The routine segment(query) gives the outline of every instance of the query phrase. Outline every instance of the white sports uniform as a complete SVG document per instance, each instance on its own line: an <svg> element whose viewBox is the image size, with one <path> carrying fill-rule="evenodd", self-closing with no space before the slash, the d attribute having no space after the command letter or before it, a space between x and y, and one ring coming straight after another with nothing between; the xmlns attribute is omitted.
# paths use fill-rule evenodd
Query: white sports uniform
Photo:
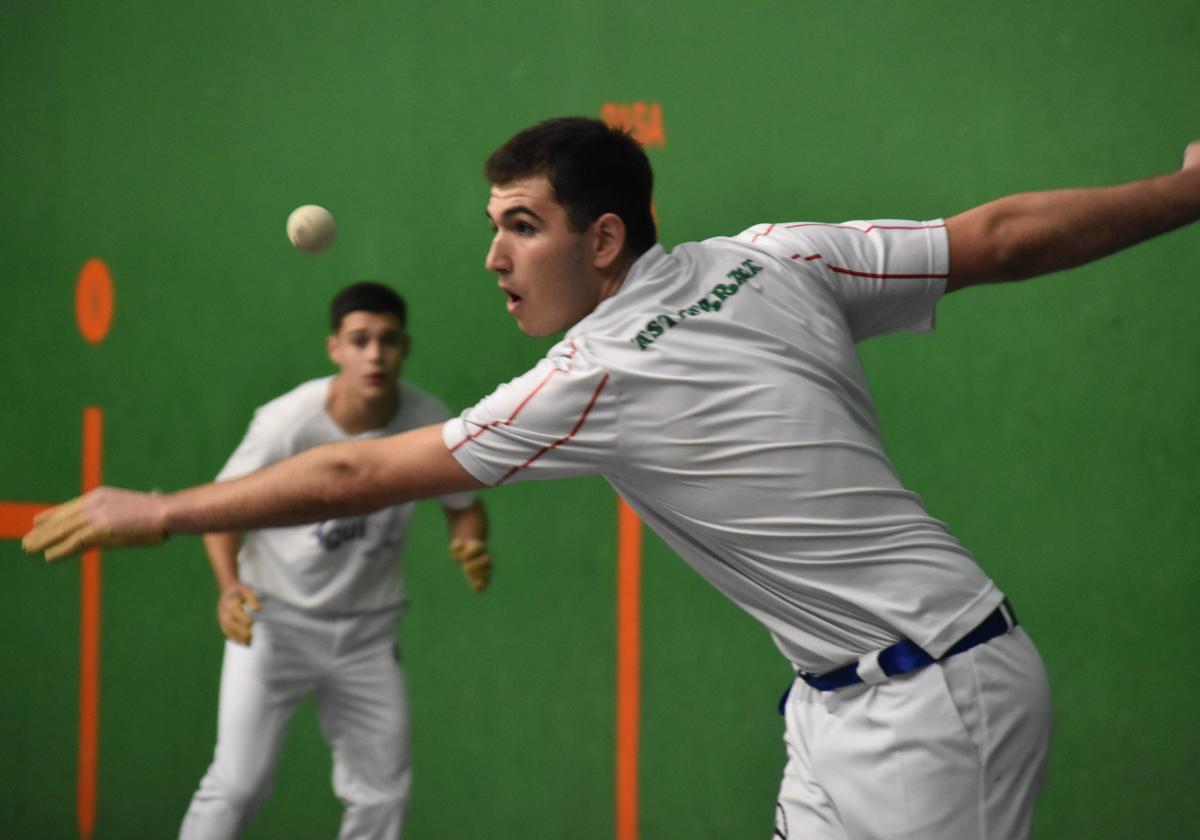
<svg viewBox="0 0 1200 840"><path fill-rule="evenodd" d="M573 327L537 366L443 425L444 441L463 467L484 483L603 474L648 524L711 583L764 624L795 669L819 675L862 658L868 683L822 692L798 680L786 703L788 762L780 792L776 836L795 838L880 837L1010 838L1026 834L1044 763L1049 731L1049 696L1040 660L1021 627L930 667L888 679L870 669L874 653L904 638L937 658L996 611L1004 597L967 552L900 482L885 453L854 343L895 330L929 331L948 270L947 238L942 222L857 221L838 225L804 223L761 225L733 237L681 245L669 254L657 245L636 261L618 292Z"/></svg>
<svg viewBox="0 0 1200 840"><path fill-rule="evenodd" d="M226 641L221 681L217 744L214 759L191 803L179 835L187 840L237 837L268 794L287 725L299 702L309 694L315 697L322 730L334 756L333 787L345 807L340 838L398 838L409 794L408 710L404 681L395 648L395 625L404 605L400 557L413 502L362 515L302 526L247 531L239 553L239 578L259 595L262 604L249 647ZM346 435L325 410L331 377L309 381L258 409L245 437L219 475L218 481L240 476L320 444L388 435L446 420L450 414L437 399L401 381L398 410L387 426L355 436ZM475 501L472 493L443 496L440 503L451 511L466 508Z"/></svg>

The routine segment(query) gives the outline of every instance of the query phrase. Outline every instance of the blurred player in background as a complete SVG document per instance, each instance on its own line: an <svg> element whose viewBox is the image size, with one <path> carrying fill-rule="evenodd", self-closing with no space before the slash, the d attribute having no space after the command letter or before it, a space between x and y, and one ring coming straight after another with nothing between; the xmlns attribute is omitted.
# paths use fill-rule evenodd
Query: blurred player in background
<svg viewBox="0 0 1200 840"><path fill-rule="evenodd" d="M242 479L159 496L106 488L43 514L24 545L53 559L87 546L156 542L164 534L302 522L450 492L540 478L602 474L652 527L710 582L762 623L798 674L783 704L788 758L779 793L774 836L794 840L846 838L1014 838L1027 836L1044 771L1050 732L1050 694L1041 660L1005 597L968 552L900 481L886 455L854 344L887 332L930 330L939 298L970 285L1022 279L1078 266L1200 218L1200 142L1190 145L1177 172L1113 187L1014 194L942 220L764 224L668 252L655 242L650 162L633 140L595 120L564 117L520 132L489 158L491 243L486 260L520 329L533 337L567 331L537 366L446 423L392 438L319 447Z"/></svg>
<svg viewBox="0 0 1200 840"><path fill-rule="evenodd" d="M311 695L315 700L322 730L333 754L333 788L345 807L340 838L397 838L400 832L410 789L408 704L396 644L396 624L405 604L400 559L413 506L411 501L372 512L300 526L208 534L203 538L219 589L217 617L226 642L220 689L218 736L214 759L191 802L179 836L188 840L238 837L269 793L287 726L301 699ZM445 420L450 415L438 400L398 378L410 348L404 300L387 286L366 282L345 287L332 301L328 353L339 373L307 382L258 409L246 435L217 478L230 480L326 442L375 439ZM487 522L483 507L471 492L440 496L451 536L451 552L461 564L472 589L482 592L490 580L490 559L485 548Z"/></svg>

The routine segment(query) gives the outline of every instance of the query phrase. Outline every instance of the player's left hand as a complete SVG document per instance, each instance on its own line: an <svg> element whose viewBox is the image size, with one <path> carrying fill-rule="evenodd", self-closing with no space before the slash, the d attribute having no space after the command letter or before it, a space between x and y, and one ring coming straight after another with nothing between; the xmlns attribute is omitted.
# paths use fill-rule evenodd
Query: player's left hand
<svg viewBox="0 0 1200 840"><path fill-rule="evenodd" d="M71 501L42 512L34 518L34 528L22 538L22 548L29 554L44 552L46 561L52 562L93 547L110 547L157 544L165 539L161 496L106 487L101 487Z"/></svg>
<svg viewBox="0 0 1200 840"><path fill-rule="evenodd" d="M1185 149L1182 167L1182 169L1195 169L1200 168L1200 140L1195 140L1188 145Z"/></svg>
<svg viewBox="0 0 1200 840"><path fill-rule="evenodd" d="M474 592L482 592L489 585L491 574L491 557L484 542L477 539L466 539L456 538L450 542L450 552L462 569L468 584Z"/></svg>

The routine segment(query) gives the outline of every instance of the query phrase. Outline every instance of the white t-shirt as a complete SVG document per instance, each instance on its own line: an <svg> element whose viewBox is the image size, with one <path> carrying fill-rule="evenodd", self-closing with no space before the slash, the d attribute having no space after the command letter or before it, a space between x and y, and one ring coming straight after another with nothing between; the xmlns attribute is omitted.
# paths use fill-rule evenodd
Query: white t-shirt
<svg viewBox="0 0 1200 840"><path fill-rule="evenodd" d="M792 665L817 673L906 637L937 656L992 611L1003 597L969 554L900 482L884 450L854 342L891 331L929 331L948 270L947 240L942 222L855 221L839 225L800 223L756 226L737 236L681 245L669 254L656 245L633 265L618 293L569 330L538 365L443 425L443 440L464 468L484 483L602 474L650 526L716 587L763 623Z"/></svg>
<svg viewBox="0 0 1200 840"><path fill-rule="evenodd" d="M346 614L402 607L404 599L400 558L414 503L406 503L367 514L306 525L251 530L245 534L239 556L239 578L260 595L277 598L294 606L320 613ZM400 396L397 412L386 426L354 436L345 434L325 410L332 376L308 381L258 409L242 441L216 479L233 479L320 444L385 436L444 421L450 414L440 401L403 381L399 382ZM475 497L471 492L440 497L441 505L455 511L472 505Z"/></svg>

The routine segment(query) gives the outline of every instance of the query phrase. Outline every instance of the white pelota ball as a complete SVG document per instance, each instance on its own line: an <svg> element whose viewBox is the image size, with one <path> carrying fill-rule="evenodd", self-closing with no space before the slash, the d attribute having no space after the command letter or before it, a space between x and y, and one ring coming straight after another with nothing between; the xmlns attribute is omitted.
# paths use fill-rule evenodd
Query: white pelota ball
<svg viewBox="0 0 1200 840"><path fill-rule="evenodd" d="M323 207L316 205L303 205L292 211L287 220L286 228L289 239L296 248L307 253L318 253L326 249L333 242L336 230L333 216Z"/></svg>

